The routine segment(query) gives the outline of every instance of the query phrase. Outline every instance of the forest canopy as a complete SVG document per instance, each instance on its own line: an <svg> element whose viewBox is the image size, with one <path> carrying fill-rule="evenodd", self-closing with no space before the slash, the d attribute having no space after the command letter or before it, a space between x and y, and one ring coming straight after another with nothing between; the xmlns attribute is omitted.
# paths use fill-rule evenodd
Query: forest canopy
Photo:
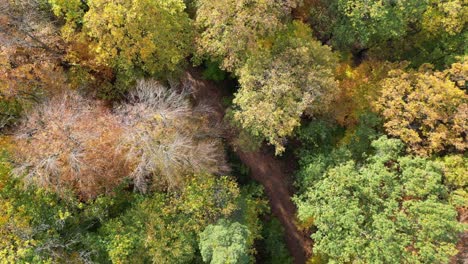
<svg viewBox="0 0 468 264"><path fill-rule="evenodd" d="M274 264L339 263L466 263L468 259L468 1L464 0L78 0L0 0L0 263L208 263L215 264L270 263Z"/></svg>

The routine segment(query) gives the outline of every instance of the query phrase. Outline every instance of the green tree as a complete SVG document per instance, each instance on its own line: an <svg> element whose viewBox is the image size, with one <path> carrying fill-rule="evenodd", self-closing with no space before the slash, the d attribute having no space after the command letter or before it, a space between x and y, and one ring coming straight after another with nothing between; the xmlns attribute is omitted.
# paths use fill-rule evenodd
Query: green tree
<svg viewBox="0 0 468 264"><path fill-rule="evenodd" d="M129 210L121 216L106 223L99 231L102 238L97 246L108 252L110 260L114 263L144 263L148 262L167 263L191 263L196 258L197 244L197 236L205 227L221 218L229 217L237 208L237 198L239 194L239 190L236 184L232 179L225 177L217 177L206 174L200 174L190 178L179 193L154 193L147 197L140 196Z"/></svg>
<svg viewBox="0 0 468 264"><path fill-rule="evenodd" d="M293 262L292 258L289 253L284 240L285 238L285 234L284 229L281 224L277 218L272 217L271 219L266 222L262 231L262 236L264 241L267 254L266 263L275 264L292 264Z"/></svg>
<svg viewBox="0 0 468 264"><path fill-rule="evenodd" d="M115 212L123 211L127 202L133 198L124 192L118 197L99 197L92 201L82 202L69 193L60 196L56 194L32 185L27 187L17 178L12 177L11 170L13 166L9 162L5 152L0 148L0 258L3 263L61 263L65 262L78 263L88 262L94 259L100 259L107 254L92 247L96 240L92 233Z"/></svg>
<svg viewBox="0 0 468 264"><path fill-rule="evenodd" d="M334 47L344 51L350 51L361 57L365 50L369 56L383 60L399 61L404 60L410 61L412 66L418 67L424 63L431 63L441 68L456 62L458 57L466 54L466 44L468 37L466 26L468 6L464 0L448 0L444 1L432 0L398 0L392 1L370 0L310 0L301 8L308 8L305 20L310 24L319 38L324 42L329 41Z"/></svg>
<svg viewBox="0 0 468 264"><path fill-rule="evenodd" d="M467 54L468 30L468 6L465 0L447 0L445 1L431 0L426 1L420 1L425 3L425 7L424 11L416 24L417 28L409 34L403 39L398 40L384 51L384 46L378 49L372 54L380 54L390 58L400 60L407 60L411 61L413 66L418 66L424 63L433 63L437 68L442 69L460 60L461 57Z"/></svg>
<svg viewBox="0 0 468 264"><path fill-rule="evenodd" d="M329 47L322 45L312 37L310 29L302 23L295 21L284 30L279 32L273 37L265 39L250 54L245 64L238 72L241 87L234 100L234 120L238 122L255 136L262 136L271 144L275 146L277 155L284 151L284 138L292 134L294 129L300 125L300 119L303 113L312 115L324 109L333 97L333 93L336 85L333 75L336 59Z"/></svg>
<svg viewBox="0 0 468 264"><path fill-rule="evenodd" d="M272 34L283 27L283 23L291 11L297 4L295 0L278 1L270 0L240 0L199 0L196 18L196 23L201 32L197 39L197 52L200 57L205 57L207 56L216 61L220 61L223 69L233 72L244 63L247 57L247 51L251 48L255 47L258 40Z"/></svg>
<svg viewBox="0 0 468 264"><path fill-rule="evenodd" d="M214 264L245 264L249 263L249 258L247 240L249 232L247 227L237 222L231 222L222 218L215 224L207 226L204 231L200 235L200 249L204 262Z"/></svg>
<svg viewBox="0 0 468 264"><path fill-rule="evenodd" d="M468 203L468 157L459 155L449 155L437 159L437 160L443 168L445 179L444 183L448 188L451 192L451 201L455 206L460 207L467 207Z"/></svg>
<svg viewBox="0 0 468 264"><path fill-rule="evenodd" d="M400 140L382 137L372 143L377 152L368 158L365 164L357 166L352 160L328 169L301 197L295 198L298 208L298 212L300 220L307 220L312 217L317 230L312 236L315 242L314 249L316 253L327 255L333 262L376 263L446 263L456 252L455 244L462 227L457 221L457 212L447 201L447 191L441 183L443 174L441 169L435 162L419 157L401 155L403 144Z"/></svg>
<svg viewBox="0 0 468 264"><path fill-rule="evenodd" d="M370 45L391 39L404 37L409 29L409 24L420 16L425 5L424 1L411 0L407 1L400 0L394 1L387 1L373 0L369 1L363 0L338 0L337 5L337 10L341 18L337 24L334 31L338 45L343 45L347 46L358 45L362 47L367 47Z"/></svg>
<svg viewBox="0 0 468 264"><path fill-rule="evenodd" d="M65 23L63 25L61 29L62 36L68 41L72 41L76 34L80 31L83 24L83 19L85 12L85 10L89 7L86 5L86 1L76 0L47 0L55 16L63 19Z"/></svg>

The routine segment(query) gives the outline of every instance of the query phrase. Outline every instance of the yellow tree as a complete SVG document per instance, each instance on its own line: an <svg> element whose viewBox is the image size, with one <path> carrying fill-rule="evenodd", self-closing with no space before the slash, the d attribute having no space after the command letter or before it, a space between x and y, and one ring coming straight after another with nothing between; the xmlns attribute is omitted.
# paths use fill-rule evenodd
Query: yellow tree
<svg viewBox="0 0 468 264"><path fill-rule="evenodd" d="M466 79L468 75L468 63L454 63L451 68L442 72L434 72L422 66L419 72L397 70L389 72L389 78L382 81L382 94L375 107L380 110L385 119L385 128L389 134L398 137L407 144L409 149L417 154L426 155L445 150L465 151L468 147L467 135L468 131L468 96L461 88L466 86Z"/></svg>
<svg viewBox="0 0 468 264"><path fill-rule="evenodd" d="M117 0L94 0L88 2L89 10L84 16L84 30L91 40L91 48L95 53L99 62L113 67L117 67L124 72L132 72L136 69L140 69L152 76L174 71L184 58L190 54L192 43L192 22L185 10L185 3L181 0L137 0L133 1Z"/></svg>
<svg viewBox="0 0 468 264"><path fill-rule="evenodd" d="M339 82L339 89L336 97L333 103L333 108L330 109L330 113L335 120L341 125L351 127L357 125L360 116L365 113L372 110L372 103L379 98L381 88L380 83L387 75L390 70L401 68L403 65L393 64L385 61L371 60L363 61L358 67L353 67L347 62L341 63L338 68L336 76Z"/></svg>

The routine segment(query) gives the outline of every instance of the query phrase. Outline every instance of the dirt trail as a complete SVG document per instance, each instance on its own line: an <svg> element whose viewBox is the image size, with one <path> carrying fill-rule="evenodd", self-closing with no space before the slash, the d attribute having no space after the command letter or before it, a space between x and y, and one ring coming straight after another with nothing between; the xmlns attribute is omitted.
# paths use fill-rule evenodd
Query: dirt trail
<svg viewBox="0 0 468 264"><path fill-rule="evenodd" d="M312 242L309 236L298 229L295 224L296 207L291 200L292 190L291 180L285 172L286 167L283 161L275 159L273 154L264 151L250 152L235 151L244 164L250 168L251 177L264 186L273 213L283 225L285 232L285 241L290 253L293 257L296 264L304 264L311 252ZM193 90L193 96L197 102L202 102L212 107L218 121L222 120L225 110L221 102L225 91L221 88L223 85L216 85L212 82L200 79L200 74L197 70L193 69L185 76Z"/></svg>
<svg viewBox="0 0 468 264"><path fill-rule="evenodd" d="M281 222L285 231L285 241L292 256L297 264L301 264L305 263L312 247L312 242L308 235L298 230L294 222L295 218L296 208L290 198L292 194L291 181L284 172L284 167L281 161L276 160L270 153L255 152L249 153L238 151L237 153L243 163L251 169L251 177L261 183L264 187L269 200L272 212Z"/></svg>

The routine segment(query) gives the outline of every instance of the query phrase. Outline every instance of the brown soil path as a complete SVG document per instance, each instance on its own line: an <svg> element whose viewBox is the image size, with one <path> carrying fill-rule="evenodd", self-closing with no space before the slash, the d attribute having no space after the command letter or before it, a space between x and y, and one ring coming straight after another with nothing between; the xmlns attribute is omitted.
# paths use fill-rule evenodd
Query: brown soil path
<svg viewBox="0 0 468 264"><path fill-rule="evenodd" d="M265 151L249 152L236 151L236 153L244 164L250 168L251 177L263 185L267 194L273 215L275 215L283 225L285 232L285 241L290 253L293 257L296 264L304 264L311 253L312 246L312 242L308 234L300 231L295 224L296 207L291 200L293 190L290 177L285 172L286 167L284 162L276 159L273 154ZM202 102L212 107L217 119L221 122L225 112L223 105L221 104L224 91L221 85L217 85L212 82L200 79L200 74L196 69L192 69L186 75L185 80L189 83L193 90L193 96L197 102Z"/></svg>
<svg viewBox="0 0 468 264"><path fill-rule="evenodd" d="M296 207L290 198L292 195L292 188L290 179L284 172L285 168L283 163L273 157L271 153L255 152L246 153L246 152L236 151L241 160L251 171L251 177L263 185L267 194L273 215L277 217L282 224L285 231L285 242L292 256L297 264L304 264L311 253L312 245L312 241L306 233L300 231L295 224Z"/></svg>

